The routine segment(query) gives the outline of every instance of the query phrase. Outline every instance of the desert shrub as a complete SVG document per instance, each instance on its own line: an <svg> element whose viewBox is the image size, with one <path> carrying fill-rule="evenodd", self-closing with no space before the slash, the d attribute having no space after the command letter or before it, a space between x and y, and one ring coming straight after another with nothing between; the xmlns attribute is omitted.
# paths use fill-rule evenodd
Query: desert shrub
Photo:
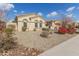
<svg viewBox="0 0 79 59"><path fill-rule="evenodd" d="M26 31L26 27L22 27L22 31Z"/></svg>
<svg viewBox="0 0 79 59"><path fill-rule="evenodd" d="M5 31L6 36L8 37L12 36L13 33L13 29L9 28L6 28Z"/></svg>
<svg viewBox="0 0 79 59"><path fill-rule="evenodd" d="M33 31L36 31L36 29L33 29Z"/></svg>
<svg viewBox="0 0 79 59"><path fill-rule="evenodd" d="M75 33L76 31L76 29L74 28L70 28L69 30L68 28L68 33L71 34Z"/></svg>
<svg viewBox="0 0 79 59"><path fill-rule="evenodd" d="M42 37L46 37L47 38L51 33L52 35L52 30L48 28L42 28L42 33L39 35Z"/></svg>
<svg viewBox="0 0 79 59"><path fill-rule="evenodd" d="M39 35L42 37L46 37L46 39L49 35L49 32L47 31L41 31L43 32Z"/></svg>
<svg viewBox="0 0 79 59"><path fill-rule="evenodd" d="M51 30L49 30L49 34L52 34L53 31Z"/></svg>
<svg viewBox="0 0 79 59"><path fill-rule="evenodd" d="M8 25L8 28L10 28L14 30L15 32L15 27L16 29L15 25L10 25L12 24Z"/></svg>
<svg viewBox="0 0 79 59"><path fill-rule="evenodd" d="M6 28L5 31L5 33L10 34L12 34L13 30L14 29L8 28Z"/></svg>
<svg viewBox="0 0 79 59"><path fill-rule="evenodd" d="M13 30L9 28L6 28L4 32L5 33L5 37L2 32L2 37L4 38L0 39L0 51L2 51L12 49L16 47L17 45L16 39L17 38L13 37L12 33L13 35Z"/></svg>
<svg viewBox="0 0 79 59"><path fill-rule="evenodd" d="M67 30L68 28L68 33L71 34L75 33L76 31L75 26L72 24L68 24L67 27L68 25Z"/></svg>
<svg viewBox="0 0 79 59"><path fill-rule="evenodd" d="M42 28L42 31L49 31L49 29L47 28Z"/></svg>
<svg viewBox="0 0 79 59"><path fill-rule="evenodd" d="M17 43L14 38L6 38L5 40L1 40L0 43L0 50L3 50L1 51L6 50L12 49L16 47Z"/></svg>

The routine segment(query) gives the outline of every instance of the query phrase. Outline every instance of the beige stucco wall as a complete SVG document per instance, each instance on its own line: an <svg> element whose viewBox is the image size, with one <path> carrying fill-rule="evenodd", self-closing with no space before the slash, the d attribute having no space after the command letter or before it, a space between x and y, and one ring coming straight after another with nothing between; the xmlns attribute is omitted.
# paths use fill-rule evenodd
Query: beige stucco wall
<svg viewBox="0 0 79 59"><path fill-rule="evenodd" d="M22 31L22 28L23 24L20 20L18 23L19 26L17 26L17 30L20 31Z"/></svg>
<svg viewBox="0 0 79 59"><path fill-rule="evenodd" d="M35 24L33 23L28 23L28 30L34 30L35 26Z"/></svg>
<svg viewBox="0 0 79 59"><path fill-rule="evenodd" d="M62 24L62 21L58 20L57 20L53 22L52 23L52 27L51 27L54 31L54 28L60 29L59 28L61 25L60 26L55 24L56 23Z"/></svg>
<svg viewBox="0 0 79 59"><path fill-rule="evenodd" d="M6 25L7 28L11 28L8 26L13 25L15 27L14 30L17 30L17 26L16 23L8 22Z"/></svg>
<svg viewBox="0 0 79 59"><path fill-rule="evenodd" d="M18 31L22 31L23 23L24 22L28 23L27 24L27 30L34 30L35 28L35 21L36 23L40 23L41 20L42 22L42 27L46 26L45 25L45 23L43 22L45 22L42 17L38 16L39 15L31 14L33 15L28 15L24 16L26 15L22 16L18 16L17 21L17 29ZM29 18L32 17L32 19L30 21ZM40 29L39 24L38 25L38 29ZM25 19L27 20L24 20Z"/></svg>

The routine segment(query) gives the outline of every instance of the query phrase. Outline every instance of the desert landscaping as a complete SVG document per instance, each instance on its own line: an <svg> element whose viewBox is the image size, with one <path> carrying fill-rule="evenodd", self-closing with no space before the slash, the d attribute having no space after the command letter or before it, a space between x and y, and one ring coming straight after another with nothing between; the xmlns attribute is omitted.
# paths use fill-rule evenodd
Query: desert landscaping
<svg viewBox="0 0 79 59"><path fill-rule="evenodd" d="M33 31L19 32L14 31L16 32L12 32L12 30L10 29L5 29L7 30L3 30L5 31L0 33L0 39L1 37L0 42L1 42L0 45L0 55L5 56L34 56L38 55L51 48L69 39L79 34L76 33L72 34L71 34L65 33L67 34L62 34L56 33L52 31L51 35L50 33L49 36L45 37L47 36L43 37L39 35L44 31Z"/></svg>
<svg viewBox="0 0 79 59"><path fill-rule="evenodd" d="M44 23L40 22L38 22L37 21L32 23L32 22L24 22L24 24L21 20L21 22L17 21L18 22L13 21L15 22L9 24L9 26L8 24L7 26L5 21L0 21L1 22L0 25L0 55L4 56L8 55L6 56L36 56L55 46L67 40L69 40L69 39L74 37L79 34L79 23L74 22L71 18L66 18L68 19L60 20L56 20L44 21ZM43 20L43 19L39 18L38 17L40 17L35 14L31 14L31 16L37 17L37 18L38 20L39 21L40 19ZM28 17L27 15L23 15L23 17ZM17 26L17 24L18 24L20 25ZM33 25L34 27L31 26ZM26 21L26 19L24 20ZM35 20L34 18L33 20ZM15 25L13 25L14 23ZM28 23L28 27L27 25ZM35 27L34 25L35 23ZM23 28L22 26L23 24ZM18 27L18 31L17 29Z"/></svg>
<svg viewBox="0 0 79 59"><path fill-rule="evenodd" d="M0 5L2 8L0 10L0 56L37 56L42 53L50 49L51 48L53 48L58 45L78 35L79 35L79 20L74 18L75 17L71 17L74 16L67 11L70 11L71 10L67 4L68 8L68 10L66 11L64 10L65 6L64 8L62 5L63 9L61 9L61 5L62 4L56 4L57 6L51 5L55 7L53 7L53 9L52 8L50 4L50 6L46 7L45 8L42 4L38 5L40 4L25 4L27 5L23 4L22 5L20 4L11 4L7 3L9 4L0 4ZM59 9L56 10L59 12L54 11L50 13L49 12L55 9L56 6L56 8L60 7ZM43 14L39 12L38 14L37 10L38 11L40 10L45 13L43 16ZM29 9L30 7L33 8L32 6L35 6L33 10L33 13L29 11L32 11L32 9ZM26 11L19 11L19 14L17 10L20 10L18 9L22 9ZM11 5L9 10L7 6L8 6ZM58 11L60 8L61 10L62 11L62 12ZM16 6L14 10L14 5ZM44 11L43 7L44 8L46 9ZM44 5L47 6L47 4ZM23 5L25 7L22 7ZM57 16L59 17L54 17ZM21 7L19 7L20 5ZM41 8L42 6L43 8ZM13 11L12 9L13 7ZM61 13L63 12L63 14Z"/></svg>
<svg viewBox="0 0 79 59"><path fill-rule="evenodd" d="M64 34L58 34L54 33L50 36L52 37L45 38L41 37L40 34L42 32L36 31L37 32L32 31L30 32L16 32L15 36L18 38L18 42L26 47L39 49L44 51L49 49L50 48L55 46L73 37L77 35L78 34L66 34L62 35Z"/></svg>

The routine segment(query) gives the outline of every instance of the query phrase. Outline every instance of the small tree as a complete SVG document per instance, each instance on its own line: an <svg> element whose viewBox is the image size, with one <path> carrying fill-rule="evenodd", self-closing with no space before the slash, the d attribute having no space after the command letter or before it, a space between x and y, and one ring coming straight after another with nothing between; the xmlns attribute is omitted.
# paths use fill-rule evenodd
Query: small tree
<svg viewBox="0 0 79 59"><path fill-rule="evenodd" d="M3 39L0 40L0 51L9 50L10 49L14 49L17 45L17 43L14 37L13 36L13 30L9 28L6 28L4 32L5 36L2 34L3 35Z"/></svg>
<svg viewBox="0 0 79 59"><path fill-rule="evenodd" d="M9 28L6 28L5 31L7 38L8 38L12 37L13 33L13 29Z"/></svg>

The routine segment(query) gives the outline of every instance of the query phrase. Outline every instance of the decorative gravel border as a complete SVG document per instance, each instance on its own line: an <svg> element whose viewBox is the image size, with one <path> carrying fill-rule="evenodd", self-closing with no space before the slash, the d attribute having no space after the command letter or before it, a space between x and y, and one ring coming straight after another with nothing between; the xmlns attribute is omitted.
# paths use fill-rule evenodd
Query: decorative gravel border
<svg viewBox="0 0 79 59"><path fill-rule="evenodd" d="M43 51L37 49L31 48L19 47L17 48L15 48L10 50L0 51L0 56L36 56L43 52Z"/></svg>

